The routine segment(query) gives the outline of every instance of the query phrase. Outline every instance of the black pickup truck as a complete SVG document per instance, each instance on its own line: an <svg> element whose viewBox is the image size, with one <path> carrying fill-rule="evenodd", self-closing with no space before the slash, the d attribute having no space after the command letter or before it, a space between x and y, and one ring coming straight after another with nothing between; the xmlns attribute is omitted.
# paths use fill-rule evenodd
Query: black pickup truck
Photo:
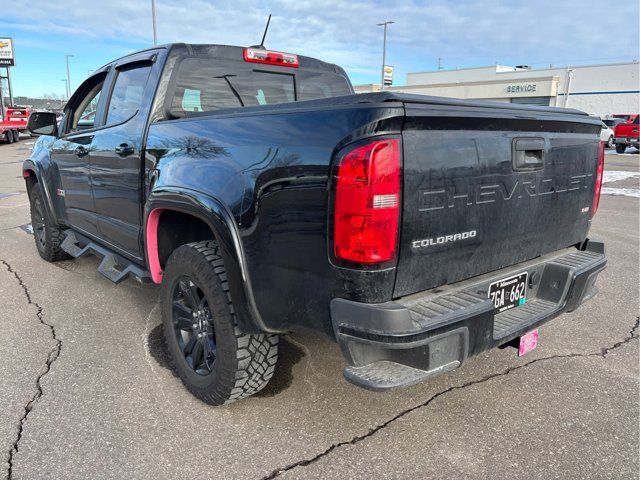
<svg viewBox="0 0 640 480"><path fill-rule="evenodd" d="M60 126L52 113L33 113L29 123L30 132L41 135L23 169L30 198L32 221L38 253L49 262L93 252L102 258L98 270L116 283L127 277L160 284L165 336L175 369L191 392L210 404L223 404L251 395L265 386L275 370L279 334L305 328L320 331L339 343L346 361L346 380L374 391L406 386L462 365L466 358L493 347L517 343L521 354L535 346L538 326L564 312L572 311L596 293L595 279L607 262L603 244L587 237L599 201L605 153L599 141L600 121L579 111L389 93L355 94L343 68L314 59L255 47L174 44L134 53L100 68L83 83L68 102Z"/></svg>

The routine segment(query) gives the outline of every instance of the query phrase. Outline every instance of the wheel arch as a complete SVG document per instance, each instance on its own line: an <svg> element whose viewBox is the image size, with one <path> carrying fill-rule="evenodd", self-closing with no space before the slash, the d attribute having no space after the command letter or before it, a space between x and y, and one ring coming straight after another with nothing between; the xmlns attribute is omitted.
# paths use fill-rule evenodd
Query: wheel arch
<svg viewBox="0 0 640 480"><path fill-rule="evenodd" d="M28 159L23 162L22 169L22 175L25 181L28 196L31 201L31 193L35 187L40 189L45 204L44 206L48 214L55 224L59 223L55 212L51 195L45 181L42 181L42 174L38 164L30 159Z"/></svg>
<svg viewBox="0 0 640 480"><path fill-rule="evenodd" d="M218 243L229 280L229 288L239 326L245 333L283 333L267 326L258 312L253 295L243 248L235 219L227 207L219 200L203 193L182 188L163 187L152 192L145 206L144 224L145 255L152 280L158 284L162 282L162 269L172 250L182 244L200 240L213 239ZM183 232L167 235L166 229L178 225L180 218L186 222L187 228ZM208 228L208 232L201 231L204 224ZM204 234L211 237L195 238ZM174 241L168 241L167 237L172 237Z"/></svg>
<svg viewBox="0 0 640 480"><path fill-rule="evenodd" d="M33 186L39 181L38 172L36 167L33 161L29 159L24 161L22 167L22 175L25 181L28 195L30 196Z"/></svg>

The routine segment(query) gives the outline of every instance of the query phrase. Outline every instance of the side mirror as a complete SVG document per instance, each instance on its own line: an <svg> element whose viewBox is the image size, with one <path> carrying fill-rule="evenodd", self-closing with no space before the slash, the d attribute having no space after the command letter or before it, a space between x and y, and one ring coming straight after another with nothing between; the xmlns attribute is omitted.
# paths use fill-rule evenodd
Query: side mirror
<svg viewBox="0 0 640 480"><path fill-rule="evenodd" d="M55 135L57 132L57 123L56 114L52 112L32 112L28 121L27 128L32 135Z"/></svg>

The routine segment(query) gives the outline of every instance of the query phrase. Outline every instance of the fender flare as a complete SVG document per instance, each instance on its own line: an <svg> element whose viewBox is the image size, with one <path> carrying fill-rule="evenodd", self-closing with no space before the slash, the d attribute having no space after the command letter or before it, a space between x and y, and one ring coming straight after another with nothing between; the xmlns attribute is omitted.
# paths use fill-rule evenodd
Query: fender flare
<svg viewBox="0 0 640 480"><path fill-rule="evenodd" d="M195 190L172 187L158 187L151 192L145 205L144 213L143 232L145 257L153 281L158 284L162 282L162 273L158 256L157 237L158 224L162 210L172 210L188 214L198 218L208 225L218 243L229 281L229 289L239 326L244 333L282 333L284 331L270 328L263 320L257 308L252 289L243 246L237 224L233 215L225 204L216 198Z"/></svg>
<svg viewBox="0 0 640 480"><path fill-rule="evenodd" d="M31 159L26 159L22 165L22 174L26 181L31 175L35 175L35 178L44 200L44 206L49 216L52 220L54 224L59 224L53 205L53 201L46 182L42 180L44 176L41 170L41 165Z"/></svg>

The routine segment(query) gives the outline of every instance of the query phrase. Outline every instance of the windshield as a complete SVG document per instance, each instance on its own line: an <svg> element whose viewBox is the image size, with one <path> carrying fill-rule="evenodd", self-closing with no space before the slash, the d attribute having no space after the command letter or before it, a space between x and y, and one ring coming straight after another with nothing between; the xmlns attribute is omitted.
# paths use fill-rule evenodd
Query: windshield
<svg viewBox="0 0 640 480"><path fill-rule="evenodd" d="M311 100L352 94L351 89L346 78L338 74L304 69L266 69L240 62L226 61L208 57L188 57L179 62L171 88L169 113L172 118L180 118L192 113L212 111L225 108L234 108L248 106L268 105L305 100Z"/></svg>

